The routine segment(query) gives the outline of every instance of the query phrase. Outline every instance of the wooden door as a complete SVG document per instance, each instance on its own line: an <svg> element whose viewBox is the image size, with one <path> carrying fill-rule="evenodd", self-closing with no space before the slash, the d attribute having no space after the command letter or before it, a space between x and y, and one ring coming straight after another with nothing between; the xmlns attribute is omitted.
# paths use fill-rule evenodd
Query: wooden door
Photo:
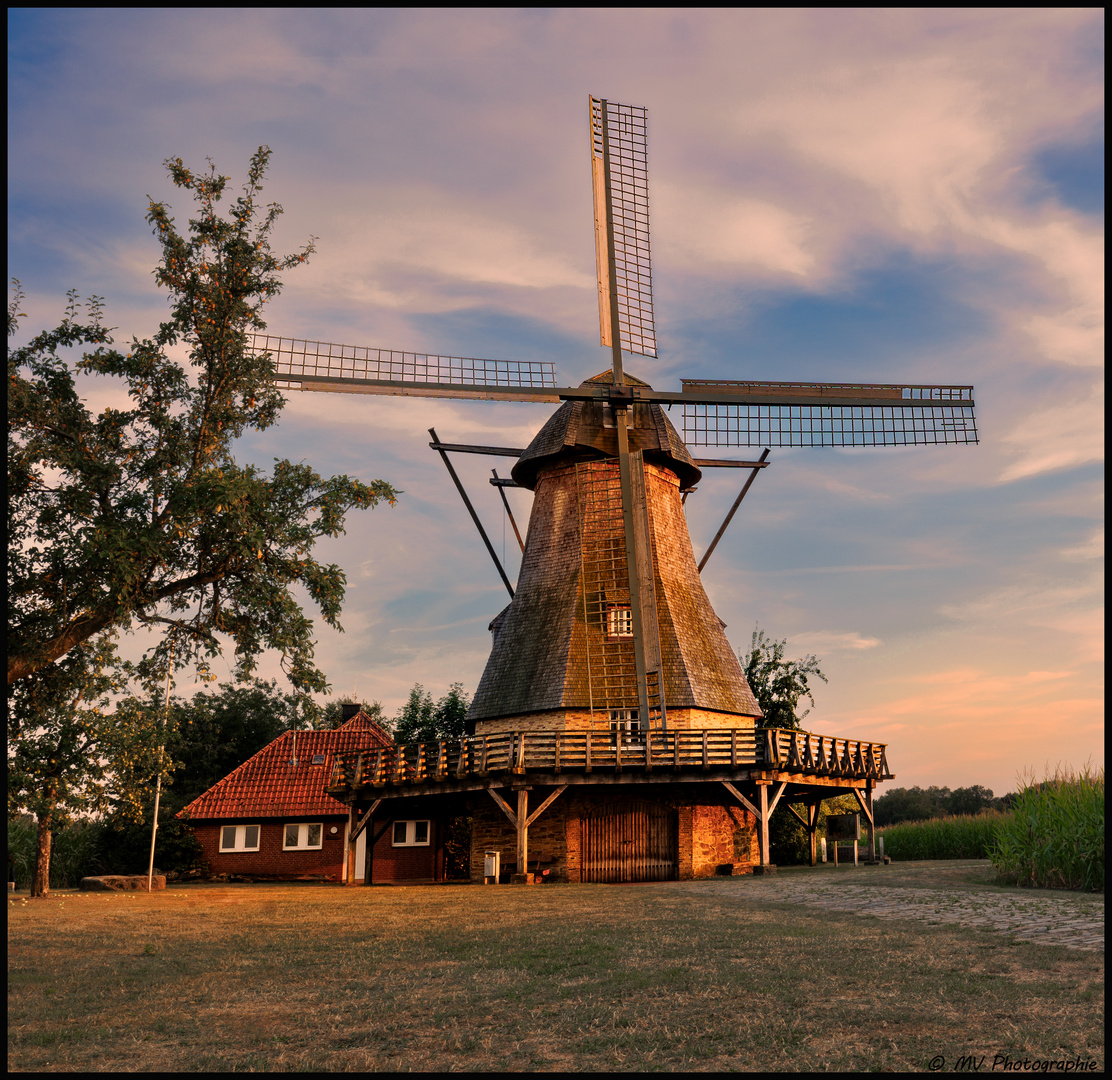
<svg viewBox="0 0 1112 1080"><path fill-rule="evenodd" d="M672 809L648 802L622 801L587 812L581 819L581 882L615 882L671 880L678 877L678 840L677 815Z"/></svg>

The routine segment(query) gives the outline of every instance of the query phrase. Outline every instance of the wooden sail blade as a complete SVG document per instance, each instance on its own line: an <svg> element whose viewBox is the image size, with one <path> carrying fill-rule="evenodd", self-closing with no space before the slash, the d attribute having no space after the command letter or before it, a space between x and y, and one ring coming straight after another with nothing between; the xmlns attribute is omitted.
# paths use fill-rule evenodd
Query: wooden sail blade
<svg viewBox="0 0 1112 1080"><path fill-rule="evenodd" d="M590 97L592 173L593 179L601 345L614 348L615 326L620 350L656 357L657 353L652 293L647 184L647 109Z"/></svg>
<svg viewBox="0 0 1112 1080"><path fill-rule="evenodd" d="M268 353L274 363L276 380L283 388L325 392L524 401L559 402L553 363L544 361L507 361L435 355L307 340L254 333L250 347L257 353Z"/></svg>
<svg viewBox="0 0 1112 1080"><path fill-rule="evenodd" d="M689 444L717 446L887 446L978 443L972 386L879 384L758 382L727 380L683 380L683 395L674 399L683 404L683 437Z"/></svg>

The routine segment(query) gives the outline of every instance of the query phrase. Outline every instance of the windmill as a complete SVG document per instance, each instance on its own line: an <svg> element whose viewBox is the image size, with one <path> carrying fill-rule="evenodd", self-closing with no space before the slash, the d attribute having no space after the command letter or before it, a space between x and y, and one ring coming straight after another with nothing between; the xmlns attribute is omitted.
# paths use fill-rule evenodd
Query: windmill
<svg viewBox="0 0 1112 1080"><path fill-rule="evenodd" d="M619 500L606 497L613 485L596 476L578 496L583 507L620 506L621 529L594 528L597 543L591 554L581 554L584 622L599 629L596 638L611 642L617 668L629 669L607 693L602 678L599 700L637 731L667 730L668 709L654 579L661 578L654 559L646 481L648 458L663 453L680 472L685 499L702 467L749 467L751 474L697 569L702 569L773 446L893 446L977 442L972 386L683 379L680 392L656 390L626 372L623 354L658 355L652 292L647 175L647 109L590 97L589 115L601 345L611 350L610 370L576 387L557 385L552 363L446 357L255 334L254 350L272 355L280 385L299 390L511 401L576 403L595 419L594 456L616 461ZM518 456L512 479L493 477L495 487L515 486L533 450L442 443L431 428L432 445L441 455L513 600L515 592L449 459L451 451ZM683 443L720 447L764 446L758 461L691 459ZM676 436L660 407L680 405L684 439ZM658 443L645 447L637 429L656 429ZM581 543L592 531L586 517L580 523ZM594 711L595 689L589 678L587 691Z"/></svg>

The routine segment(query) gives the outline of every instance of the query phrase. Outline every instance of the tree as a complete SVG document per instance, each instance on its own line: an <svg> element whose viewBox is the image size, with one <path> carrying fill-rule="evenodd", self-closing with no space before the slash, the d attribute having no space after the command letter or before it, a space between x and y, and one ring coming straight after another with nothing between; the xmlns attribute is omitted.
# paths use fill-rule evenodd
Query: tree
<svg viewBox="0 0 1112 1080"><path fill-rule="evenodd" d="M198 691L191 699L171 698L165 728L165 777L159 809L157 861L163 869L188 870L198 863L201 851L193 830L176 815L192 801L285 732L311 726L320 710L308 707L303 695L282 692L275 681L252 680L241 684L223 683L217 689ZM133 873L147 866L153 806L153 785L147 783L138 822L134 813L114 812L108 820L103 857L115 872ZM158 710L162 701L155 695L152 700L128 699L117 705L117 716Z"/></svg>
<svg viewBox="0 0 1112 1080"><path fill-rule="evenodd" d="M820 669L818 659L812 654L800 660L785 659L786 640L777 641L769 637L757 626L753 632L749 653L739 655L747 680L764 714L757 726L764 728L799 729L800 721L809 713L809 709L797 714L799 700L805 696L815 705L808 679L812 675L825 682L829 681Z"/></svg>
<svg viewBox="0 0 1112 1080"><path fill-rule="evenodd" d="M452 683L447 693L434 704L431 694L418 683L412 689L406 704L400 711L393 723L393 734L396 742L403 744L462 739L466 734L465 718L470 702L461 683Z"/></svg>
<svg viewBox="0 0 1112 1080"><path fill-rule="evenodd" d="M380 479L366 484L343 475L325 479L304 465L276 459L271 475L232 459L232 442L246 430L263 430L275 423L283 403L270 357L248 349L248 333L263 328L262 307L279 293L282 273L304 262L314 250L312 240L298 253L279 258L270 249L270 233L282 207L259 202L270 150L262 146L251 160L248 182L225 218L217 212L228 179L214 171L194 175L178 158L164 162L175 185L192 193L198 206L185 235L179 233L165 204L150 199L147 216L162 250L153 276L170 293L170 317L153 336L118 352L101 320L102 300L90 299L88 321L79 324L74 293L61 325L8 352L9 683L36 675L100 633L143 623L164 634L137 670L150 682L172 651L176 665L195 663L203 674L226 638L234 643L239 677L247 678L265 649L276 649L295 689L322 692L328 684L313 662L313 629L291 589L303 586L327 623L338 629L345 579L340 567L320 564L310 554L318 537L342 534L346 511L395 501L395 490ZM129 402L93 415L78 392L83 375L117 379ZM9 312L9 337L17 331L22 293L17 284ZM65 358L67 348L97 345L74 364ZM171 359L167 350L184 344L189 364Z"/></svg>
<svg viewBox="0 0 1112 1080"><path fill-rule="evenodd" d="M115 809L120 816L136 820L142 813L143 796L157 767L157 748L160 736L158 708L120 713L111 709L112 698L126 689L126 669L117 662L113 637L105 634L80 643L48 668L38 670L8 689L8 814L27 812L35 817L37 829L31 896L46 896L49 890L52 837L56 829L72 822L75 816Z"/></svg>

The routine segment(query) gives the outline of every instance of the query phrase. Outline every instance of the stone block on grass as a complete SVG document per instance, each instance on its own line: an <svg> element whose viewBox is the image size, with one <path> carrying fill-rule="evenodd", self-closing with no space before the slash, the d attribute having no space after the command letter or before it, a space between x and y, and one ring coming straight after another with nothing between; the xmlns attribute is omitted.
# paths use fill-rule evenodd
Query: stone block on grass
<svg viewBox="0 0 1112 1080"><path fill-rule="evenodd" d="M79 889L83 891L147 891L148 881L147 875L105 875L85 877L79 882ZM152 890L164 890L166 886L166 879L164 875L154 875L151 884Z"/></svg>

